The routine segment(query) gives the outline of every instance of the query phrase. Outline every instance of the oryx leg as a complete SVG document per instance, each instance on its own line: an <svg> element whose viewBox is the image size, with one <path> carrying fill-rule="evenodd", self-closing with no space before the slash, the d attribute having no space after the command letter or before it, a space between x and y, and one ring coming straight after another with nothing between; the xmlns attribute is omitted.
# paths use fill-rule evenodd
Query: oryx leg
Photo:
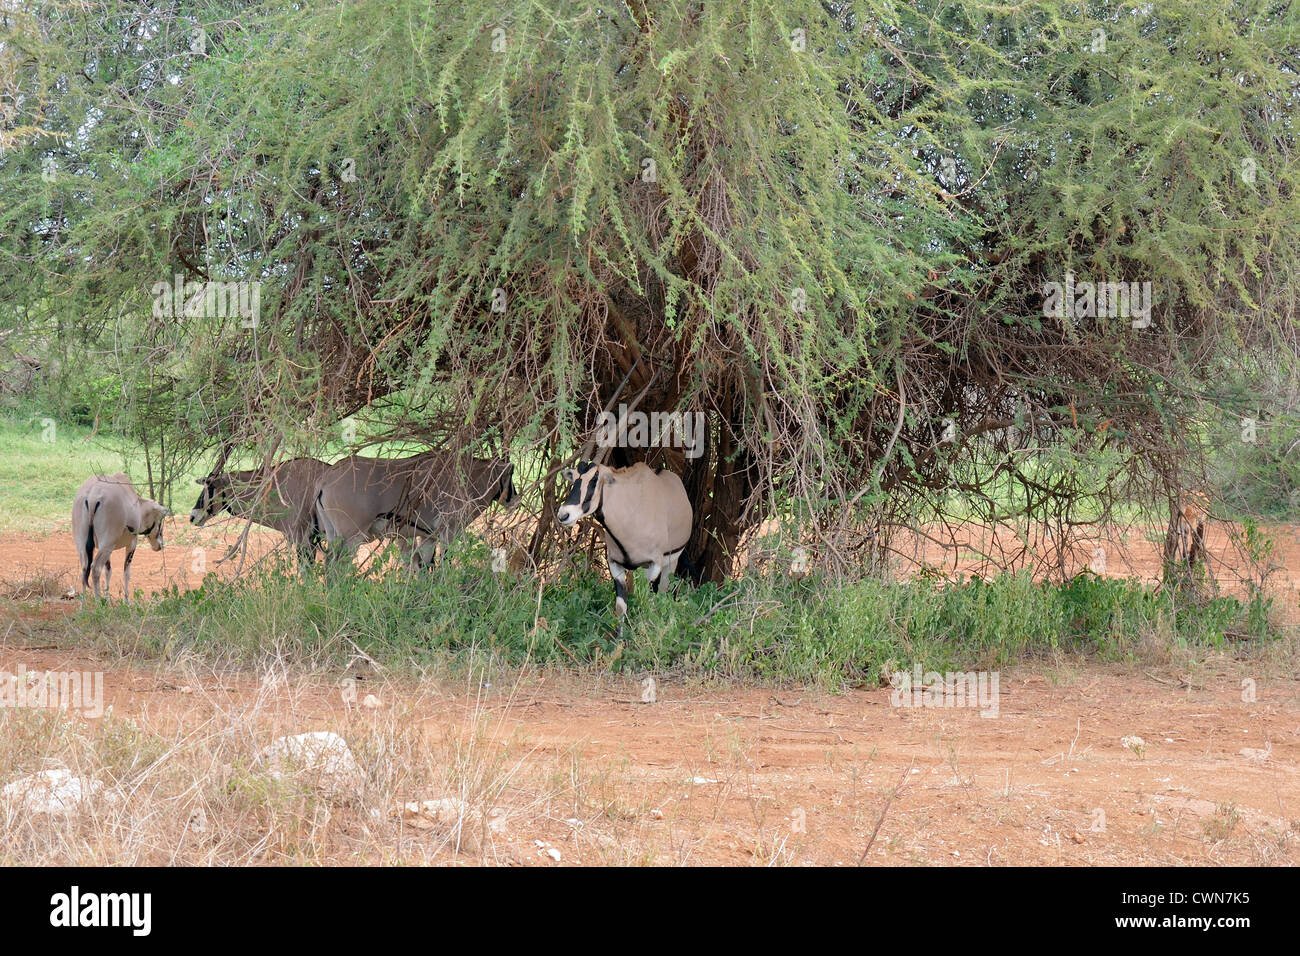
<svg viewBox="0 0 1300 956"><path fill-rule="evenodd" d="M311 531L306 533L297 537L293 541L298 558L298 566L304 580L308 579L315 562L316 542Z"/></svg>
<svg viewBox="0 0 1300 956"><path fill-rule="evenodd" d="M130 543L127 547L123 572L124 588L124 599L125 603L129 604L131 595L130 580L131 576L131 566L138 541L138 537L132 536Z"/></svg>
<svg viewBox="0 0 1300 956"><path fill-rule="evenodd" d="M413 542L416 542L413 555L419 569L423 570L436 567L440 559L447 554L451 539L447 526L437 515L425 509L418 509L407 528L411 533Z"/></svg>
<svg viewBox="0 0 1300 956"><path fill-rule="evenodd" d="M350 563L352 553L356 550L347 548L345 532L331 518L330 513L324 502L324 491L318 493L313 508L313 546L323 540L324 564L327 570L335 567L344 562Z"/></svg>
<svg viewBox="0 0 1300 956"><path fill-rule="evenodd" d="M429 535L421 538L419 544L412 550L418 569L427 569L437 566L439 558L439 540L434 536ZM442 549L442 553L445 554L446 549L445 544Z"/></svg>
<svg viewBox="0 0 1300 956"><path fill-rule="evenodd" d="M610 558L610 578L614 579L614 612L619 620L619 629L616 634L618 640L623 639L623 618L628 616L628 568Z"/></svg>
<svg viewBox="0 0 1300 956"><path fill-rule="evenodd" d="M658 568L658 573L652 578L652 590L658 594L665 580L671 581L682 552L678 551L664 556L662 562L651 566L651 572Z"/></svg>
<svg viewBox="0 0 1300 956"><path fill-rule="evenodd" d="M396 541L404 563L409 571L423 570L436 561L436 542L427 536L420 536L403 534L396 537Z"/></svg>
<svg viewBox="0 0 1300 956"><path fill-rule="evenodd" d="M621 631L621 622L627 611L627 598L628 590L627 586L628 572L626 567L611 559L608 563L609 569L615 588L616 595L615 610L620 622Z"/></svg>
<svg viewBox="0 0 1300 956"><path fill-rule="evenodd" d="M375 538L368 528L345 528L328 521L324 524L325 532L325 564L328 569L342 566L351 567L357 552L361 545Z"/></svg>
<svg viewBox="0 0 1300 956"><path fill-rule="evenodd" d="M660 583L662 579L663 565L659 562L652 562L647 567L646 571L652 592L657 594L660 589Z"/></svg>
<svg viewBox="0 0 1300 956"><path fill-rule="evenodd" d="M89 574L95 597L97 600L101 599L101 583L103 579L103 570L105 562L108 560L110 553L101 549L94 557L90 565Z"/></svg>
<svg viewBox="0 0 1300 956"><path fill-rule="evenodd" d="M91 570L94 558L94 542L93 531L87 535L84 546L79 555L82 572L83 594L90 586L90 578Z"/></svg>
<svg viewBox="0 0 1300 956"><path fill-rule="evenodd" d="M415 515L398 529L402 551L411 570L424 570L436 566L439 560L441 543L441 554L445 556L450 542L438 520L417 511Z"/></svg>

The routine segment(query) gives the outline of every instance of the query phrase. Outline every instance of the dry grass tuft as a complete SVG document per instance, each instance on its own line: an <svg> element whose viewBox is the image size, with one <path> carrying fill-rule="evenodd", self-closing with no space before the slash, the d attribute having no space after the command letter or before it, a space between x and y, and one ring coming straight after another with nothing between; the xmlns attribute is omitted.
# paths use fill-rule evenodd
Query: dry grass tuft
<svg viewBox="0 0 1300 956"><path fill-rule="evenodd" d="M66 596L71 586L71 572L43 567L24 566L19 568L16 576L0 579L0 598L21 602L55 599Z"/></svg>

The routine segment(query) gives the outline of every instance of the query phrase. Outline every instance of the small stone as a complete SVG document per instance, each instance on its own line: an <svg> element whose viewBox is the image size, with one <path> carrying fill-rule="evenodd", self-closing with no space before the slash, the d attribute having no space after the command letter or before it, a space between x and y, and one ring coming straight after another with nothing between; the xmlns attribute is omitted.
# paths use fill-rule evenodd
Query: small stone
<svg viewBox="0 0 1300 956"><path fill-rule="evenodd" d="M446 797L441 799L408 802L393 811L393 815L400 816L402 822L417 829L451 828L465 820L469 814L468 804L456 798Z"/></svg>

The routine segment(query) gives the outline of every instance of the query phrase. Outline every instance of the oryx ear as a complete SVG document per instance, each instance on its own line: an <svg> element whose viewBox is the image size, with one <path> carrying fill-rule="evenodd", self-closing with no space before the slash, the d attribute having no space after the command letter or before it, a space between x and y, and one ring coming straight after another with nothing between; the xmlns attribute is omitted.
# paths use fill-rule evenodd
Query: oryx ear
<svg viewBox="0 0 1300 956"><path fill-rule="evenodd" d="M564 480L571 482L576 481L577 474L574 469L570 467L563 470L561 474Z"/></svg>

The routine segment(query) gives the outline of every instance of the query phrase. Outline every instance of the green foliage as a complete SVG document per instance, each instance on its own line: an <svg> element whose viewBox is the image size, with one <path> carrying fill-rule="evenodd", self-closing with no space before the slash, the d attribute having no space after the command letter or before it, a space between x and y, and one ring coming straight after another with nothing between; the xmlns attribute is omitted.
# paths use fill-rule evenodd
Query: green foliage
<svg viewBox="0 0 1300 956"><path fill-rule="evenodd" d="M772 506L833 515L862 488L899 523L935 506L934 491L955 484L975 503L989 482L1014 482L1027 510L1044 516L1059 502L1126 494L1155 502L1183 483L1204 431L1206 396L1243 352L1276 365L1269 405L1295 380L1300 245L1282 240L1300 219L1296 10L1284 2L1059 3L738 2L603 6L383 0L327 4L68 2L18 3L16 38L25 52L4 80L24 92L0 118L0 284L5 325L41 323L75 355L99 353L117 378L116 427L143 445L166 477L223 441L301 452L334 438L339 417L398 393L404 414L381 438L546 444L545 457L573 447L632 359L647 409L705 409L714 417L703 481L714 493L696 537L729 554L736 535ZM1044 315L1045 283L1079 280L1150 283L1152 321ZM153 288L172 279L260 282L262 317L158 315ZM952 443L936 437L944 418L956 426Z"/></svg>

